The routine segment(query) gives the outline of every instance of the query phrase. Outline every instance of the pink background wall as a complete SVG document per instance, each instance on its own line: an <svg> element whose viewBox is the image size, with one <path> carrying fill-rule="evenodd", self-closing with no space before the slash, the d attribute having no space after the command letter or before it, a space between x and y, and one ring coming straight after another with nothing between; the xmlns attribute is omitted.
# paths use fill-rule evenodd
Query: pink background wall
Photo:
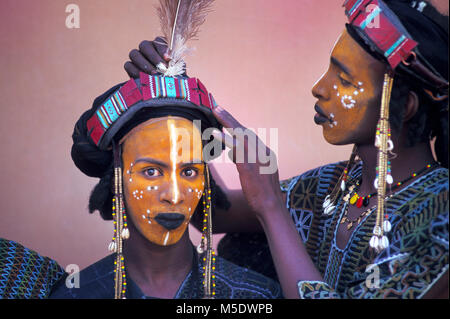
<svg viewBox="0 0 450 319"><path fill-rule="evenodd" d="M154 7L156 0L76 0L72 1L42 0L0 0L0 144L1 152L0 161L1 191L0 236L18 242L58 261L63 266L74 262L82 268L107 255L107 246L112 236L112 223L102 221L98 214L90 216L87 211L88 196L97 180L84 176L74 165L70 157L71 139L74 124L84 110L89 108L94 98L117 83L128 79L122 66L127 59L128 52L144 39L151 39L160 34ZM197 48L195 54L187 59L189 74L200 78L213 93L217 101L249 128L278 128L278 153L281 178L287 178L328 162L347 159L351 146L337 147L327 144L322 138L321 129L313 123L314 99L309 91L314 83L327 68L330 50L344 26L345 18L341 0L221 0L216 3L201 31L199 40L191 44ZM65 25L66 16L65 7L72 2L80 7L81 24L79 29L68 29ZM224 163L215 165L230 188L240 186L234 165ZM198 231L191 230L194 245L199 242Z"/></svg>

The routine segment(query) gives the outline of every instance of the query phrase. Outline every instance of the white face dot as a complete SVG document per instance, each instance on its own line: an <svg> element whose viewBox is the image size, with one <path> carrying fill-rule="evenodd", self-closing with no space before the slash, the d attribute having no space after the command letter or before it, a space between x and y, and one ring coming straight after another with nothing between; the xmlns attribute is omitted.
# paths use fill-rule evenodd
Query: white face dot
<svg viewBox="0 0 450 319"><path fill-rule="evenodd" d="M352 96L344 95L341 99L341 103L345 109L346 108L349 109L354 107L356 102L353 98Z"/></svg>

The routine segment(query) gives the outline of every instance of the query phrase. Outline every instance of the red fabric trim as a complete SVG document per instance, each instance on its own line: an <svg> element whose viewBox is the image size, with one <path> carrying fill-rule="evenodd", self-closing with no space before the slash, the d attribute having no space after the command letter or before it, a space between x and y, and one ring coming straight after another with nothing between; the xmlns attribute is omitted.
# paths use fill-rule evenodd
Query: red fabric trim
<svg viewBox="0 0 450 319"><path fill-rule="evenodd" d="M199 93L202 106L203 105L211 109L211 104L209 99L208 92L206 88L203 84L198 78L197 80L198 86L200 90Z"/></svg>
<svg viewBox="0 0 450 319"><path fill-rule="evenodd" d="M133 105L142 100L142 95L138 88L136 83L135 83L134 79L130 79L125 85L120 88L120 92L124 98L125 101L127 105L127 107L129 107Z"/></svg>
<svg viewBox="0 0 450 319"><path fill-rule="evenodd" d="M393 68L395 68L402 60L407 58L410 52L416 47L418 43L411 39L407 39L397 50L396 54L392 54L388 57L388 61Z"/></svg>
<svg viewBox="0 0 450 319"><path fill-rule="evenodd" d="M366 15L368 14L364 14L366 9L366 6L370 4L374 0L366 0L362 1L349 17L349 21L353 24L353 20L362 12L364 17L368 16ZM349 11L351 10L358 0L350 0L346 3L345 4L345 10L348 12L346 13L350 13ZM375 0L375 5L378 5Z"/></svg>
<svg viewBox="0 0 450 319"><path fill-rule="evenodd" d="M140 72L140 77L141 87L143 99L144 101L148 100L152 98L151 94L150 87L149 75L142 72Z"/></svg>
<svg viewBox="0 0 450 319"><path fill-rule="evenodd" d="M98 146L100 140L104 133L104 131L103 127L98 118L96 114L94 112L94 115L86 122L88 132L89 132L90 136L94 143Z"/></svg>
<svg viewBox="0 0 450 319"><path fill-rule="evenodd" d="M195 78L189 78L187 82L188 82L188 88L190 96L190 102L194 103L195 105L200 106L200 97L199 97L197 81Z"/></svg>

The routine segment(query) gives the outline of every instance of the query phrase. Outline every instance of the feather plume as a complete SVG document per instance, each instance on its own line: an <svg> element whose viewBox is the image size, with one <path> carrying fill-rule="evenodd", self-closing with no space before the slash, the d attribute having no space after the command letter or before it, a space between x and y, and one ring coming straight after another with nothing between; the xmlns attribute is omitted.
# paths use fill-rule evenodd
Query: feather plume
<svg viewBox="0 0 450 319"><path fill-rule="evenodd" d="M166 40L169 47L169 55L171 59L168 67L160 63L157 70L165 76L175 76L183 74L185 70L185 65L184 58L190 49L186 44L189 40L193 40L197 38L200 26L204 23L207 15L211 10L211 5L214 0L160 0L160 6L156 9L160 20L161 30Z"/></svg>

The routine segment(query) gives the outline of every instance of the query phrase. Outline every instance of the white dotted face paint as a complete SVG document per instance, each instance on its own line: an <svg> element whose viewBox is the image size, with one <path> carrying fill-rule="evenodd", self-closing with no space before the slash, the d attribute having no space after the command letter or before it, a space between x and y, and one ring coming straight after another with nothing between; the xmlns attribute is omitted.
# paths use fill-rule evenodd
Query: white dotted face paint
<svg viewBox="0 0 450 319"><path fill-rule="evenodd" d="M336 93L336 96L339 97L340 95L340 93L336 90L338 90L338 89L337 85L333 85L333 89L337 91Z"/></svg>
<svg viewBox="0 0 450 319"><path fill-rule="evenodd" d="M142 199L143 197L143 191L135 190L132 194L135 199L138 200Z"/></svg>
<svg viewBox="0 0 450 319"><path fill-rule="evenodd" d="M130 176L129 179L130 184L132 181L133 181L131 177L131 170L132 172L133 163L130 163L130 168L131 169L127 170L127 174Z"/></svg>
<svg viewBox="0 0 450 319"><path fill-rule="evenodd" d="M353 98L353 96L344 95L341 99L341 103L345 109L350 109L354 107L356 102Z"/></svg>
<svg viewBox="0 0 450 319"><path fill-rule="evenodd" d="M333 89L338 92L336 92L336 96L341 98L341 103L344 108L349 109L353 108L355 106L356 102L353 96L357 96L360 93L364 92L364 88L360 87L364 84L362 82L358 82L358 87L353 91L353 95L346 95L348 94L343 95L338 91L338 87L337 85L333 85ZM330 127L337 125L333 123L329 125L332 126Z"/></svg>
<svg viewBox="0 0 450 319"><path fill-rule="evenodd" d="M333 121L334 117L335 117L333 113L330 113L329 118L330 116L330 118L333 122L329 124L330 128L334 128L332 127L337 126L337 121Z"/></svg>

